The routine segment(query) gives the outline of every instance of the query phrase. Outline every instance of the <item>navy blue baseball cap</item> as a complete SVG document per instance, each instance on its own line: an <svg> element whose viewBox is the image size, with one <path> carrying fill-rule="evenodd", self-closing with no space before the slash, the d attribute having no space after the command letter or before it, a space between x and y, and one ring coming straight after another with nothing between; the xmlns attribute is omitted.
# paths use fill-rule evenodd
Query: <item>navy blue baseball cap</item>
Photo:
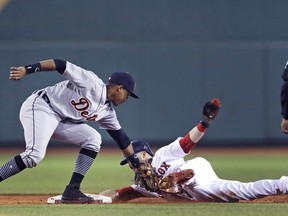
<svg viewBox="0 0 288 216"><path fill-rule="evenodd" d="M144 140L133 140L131 143L133 147L134 151L134 153L139 153L137 152L145 151L150 155L151 155L153 158L154 154L148 143ZM128 163L127 159L126 158L120 162L120 165L124 165Z"/></svg>
<svg viewBox="0 0 288 216"><path fill-rule="evenodd" d="M123 85L126 90L131 94L129 95L135 98L140 98L135 94L136 84L136 83L134 79L130 73L126 72L114 72L109 78L109 82L115 83L115 84L119 85Z"/></svg>

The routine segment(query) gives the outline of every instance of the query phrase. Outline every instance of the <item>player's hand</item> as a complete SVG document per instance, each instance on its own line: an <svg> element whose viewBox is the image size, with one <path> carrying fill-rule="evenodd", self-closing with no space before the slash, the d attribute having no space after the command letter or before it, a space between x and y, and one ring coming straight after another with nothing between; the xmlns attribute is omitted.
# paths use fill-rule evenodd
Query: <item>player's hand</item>
<svg viewBox="0 0 288 216"><path fill-rule="evenodd" d="M281 131L286 134L288 134L288 120L287 120L283 118L281 124Z"/></svg>
<svg viewBox="0 0 288 216"><path fill-rule="evenodd" d="M216 117L219 110L220 110L221 106L221 101L217 98L213 98L212 100L208 102L204 105L202 118L201 122L207 129L209 126Z"/></svg>
<svg viewBox="0 0 288 216"><path fill-rule="evenodd" d="M21 67L23 66L19 67L11 67L10 70L10 74L9 79L12 80L19 80L24 76L26 75L26 71L25 67Z"/></svg>

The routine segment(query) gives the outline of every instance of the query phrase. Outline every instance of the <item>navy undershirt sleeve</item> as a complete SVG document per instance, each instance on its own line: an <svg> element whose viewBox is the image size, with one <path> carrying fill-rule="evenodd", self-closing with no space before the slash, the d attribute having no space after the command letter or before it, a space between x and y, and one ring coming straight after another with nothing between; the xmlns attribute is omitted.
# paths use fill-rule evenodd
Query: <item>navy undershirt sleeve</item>
<svg viewBox="0 0 288 216"><path fill-rule="evenodd" d="M56 66L56 70L61 74L63 74L66 68L66 61L65 61L58 59L54 59L55 64Z"/></svg>
<svg viewBox="0 0 288 216"><path fill-rule="evenodd" d="M127 135L122 128L118 130L107 130L108 134L115 140L121 150L123 150L127 148L130 144L131 143L130 139Z"/></svg>

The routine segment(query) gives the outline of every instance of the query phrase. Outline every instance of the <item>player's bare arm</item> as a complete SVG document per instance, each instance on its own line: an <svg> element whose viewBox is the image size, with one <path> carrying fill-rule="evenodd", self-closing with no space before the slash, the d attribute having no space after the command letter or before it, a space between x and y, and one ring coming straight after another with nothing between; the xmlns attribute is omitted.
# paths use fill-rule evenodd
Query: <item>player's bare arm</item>
<svg viewBox="0 0 288 216"><path fill-rule="evenodd" d="M48 59L50 60L44 60L39 62L35 64L25 66L15 67L11 67L10 70L10 74L9 79L12 80L18 80L22 79L25 75L32 73L43 71L52 71L56 70L56 65L54 60L52 59Z"/></svg>
<svg viewBox="0 0 288 216"><path fill-rule="evenodd" d="M130 144L126 149L122 150L124 155L127 156L129 156L133 154L134 152L132 145Z"/></svg>

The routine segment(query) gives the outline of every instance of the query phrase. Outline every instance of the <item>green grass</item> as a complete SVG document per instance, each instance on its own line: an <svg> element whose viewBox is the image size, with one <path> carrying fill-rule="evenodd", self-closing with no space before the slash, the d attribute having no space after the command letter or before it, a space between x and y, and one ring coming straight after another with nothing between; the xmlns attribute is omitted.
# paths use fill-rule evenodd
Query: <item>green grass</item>
<svg viewBox="0 0 288 216"><path fill-rule="evenodd" d="M58 155L47 154L43 161L36 167L32 169L26 169L22 172L2 182L1 181L0 194L55 194L62 193L66 185L69 181L74 168L76 153L70 155L64 154L56 154ZM100 153L85 178L82 184L82 190L91 193L95 193L111 188L126 186L131 184L133 177L133 172L126 166L120 166L119 163L123 157L119 150L119 154L104 155ZM0 164L2 164L15 155L11 154L8 155L1 155Z"/></svg>
<svg viewBox="0 0 288 216"><path fill-rule="evenodd" d="M287 215L288 209L288 203L193 203L189 204L149 204L149 208L146 204L118 204L94 205L0 205L0 216L13 216L18 215L25 216L42 215L40 216L53 215L75 215L80 216L85 215L115 215L119 216L150 215L156 216L165 215L191 215L211 215L224 216L228 215L239 216L259 215L263 216L278 215L276 216ZM74 167L76 153L70 155L66 154L62 154L54 155L49 153L41 163L34 169L27 169L23 172L0 183L0 194L61 194L69 180ZM278 178L284 175L288 175L287 164L288 166L288 156L283 153L279 154L269 152L253 154L221 153L202 152L201 155L210 161L219 177L226 179L230 179L244 181L252 181L265 178ZM122 158L120 151L115 154L106 154L102 151L97 158L82 184L82 191L89 193L96 193L113 188L117 188L132 184L133 175L132 171L126 166L120 166L119 162ZM8 154L0 153L0 165L15 155L13 152ZM193 154L186 159L196 156Z"/></svg>

